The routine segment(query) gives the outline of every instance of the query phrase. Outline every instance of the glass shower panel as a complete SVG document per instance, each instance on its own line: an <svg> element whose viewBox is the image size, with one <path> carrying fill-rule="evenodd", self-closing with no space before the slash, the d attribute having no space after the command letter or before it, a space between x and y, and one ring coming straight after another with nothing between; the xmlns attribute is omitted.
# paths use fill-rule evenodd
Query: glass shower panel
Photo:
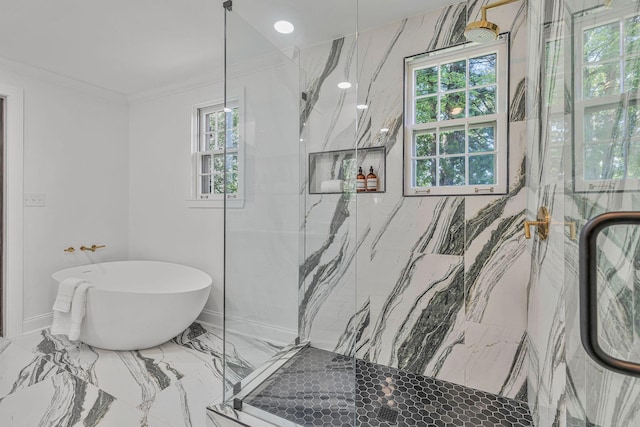
<svg viewBox="0 0 640 427"><path fill-rule="evenodd" d="M352 424L355 417L354 323L358 321L355 306L355 259L357 247L355 178L357 174L356 127L356 25L356 1L326 1L313 6L315 13L293 1L235 0L232 11L227 11L227 105L239 104L238 197L228 194L225 215L225 332L224 365L226 390L224 400L243 412L279 425L327 423L327 416L341 425ZM275 32L273 22L283 18L293 22L295 32L285 35ZM227 178L235 176L236 170L227 169Z"/></svg>
<svg viewBox="0 0 640 427"><path fill-rule="evenodd" d="M225 400L240 391L281 350L297 340L298 268L300 253L300 210L302 201L300 195L300 141L298 125L301 71L295 61L273 45L233 10L226 13L226 139L227 159L226 163L225 252L224 374L226 387Z"/></svg>

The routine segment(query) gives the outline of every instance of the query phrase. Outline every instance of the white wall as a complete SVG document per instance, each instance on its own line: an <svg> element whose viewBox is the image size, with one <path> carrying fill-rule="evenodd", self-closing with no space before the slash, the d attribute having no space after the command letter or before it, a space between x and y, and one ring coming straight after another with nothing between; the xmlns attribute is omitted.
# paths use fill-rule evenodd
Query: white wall
<svg viewBox="0 0 640 427"><path fill-rule="evenodd" d="M227 293L228 328L281 341L292 340L297 334L297 308L299 165L297 120L298 99L297 68L282 56L267 65L261 62L259 72L245 71L229 83L229 96L240 97L244 123L240 133L245 145L245 199L243 208L229 210L227 234L227 258L230 266ZM217 83L132 100L130 107L130 255L132 259L156 259L193 266L210 274L213 279L212 291L201 319L215 323L221 321L223 309L224 213L223 208L194 208L188 200L192 193L192 113L195 105L223 100L223 84Z"/></svg>
<svg viewBox="0 0 640 427"><path fill-rule="evenodd" d="M52 273L63 268L95 262L124 259L128 256L127 216L128 176L128 108L124 97L65 78L3 61L0 65L0 83L24 89L24 193L46 193L46 207L24 207L24 319L23 328L24 332L48 325L51 320L51 310L56 290L55 283L50 277ZM90 245L95 243L108 245L102 251L91 254L81 252L67 253L62 249L72 246Z"/></svg>
<svg viewBox="0 0 640 427"><path fill-rule="evenodd" d="M191 196L191 119L194 105L223 99L222 84L213 84L192 89L181 90L145 99L133 100L130 106L130 145L129 149L130 167L130 219L129 226L131 259L150 259L181 263L206 271L213 279L212 291L205 310L222 314L223 254L223 209L190 208L187 201Z"/></svg>

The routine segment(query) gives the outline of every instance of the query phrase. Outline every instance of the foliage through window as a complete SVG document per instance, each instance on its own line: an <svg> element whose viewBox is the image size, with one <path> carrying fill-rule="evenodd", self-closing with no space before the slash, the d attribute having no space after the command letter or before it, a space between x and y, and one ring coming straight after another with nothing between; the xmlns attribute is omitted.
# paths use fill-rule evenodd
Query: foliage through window
<svg viewBox="0 0 640 427"><path fill-rule="evenodd" d="M481 45L471 44L407 58L405 64L405 195L429 195L503 193L507 191L507 105L508 87L507 64L508 58L506 37L495 42Z"/></svg>
<svg viewBox="0 0 640 427"><path fill-rule="evenodd" d="M640 87L640 17L637 13L623 14L619 10L585 16L577 20L575 43L576 56L575 83L576 102L575 107L575 183L576 191L640 190L640 98L638 94Z"/></svg>
<svg viewBox="0 0 640 427"><path fill-rule="evenodd" d="M196 159L196 189L198 199L211 200L222 200L225 193L224 179L226 174L226 194L228 199L237 199L241 197L240 166L240 113L238 104L230 104L225 108L222 104L203 107L197 109L198 133Z"/></svg>

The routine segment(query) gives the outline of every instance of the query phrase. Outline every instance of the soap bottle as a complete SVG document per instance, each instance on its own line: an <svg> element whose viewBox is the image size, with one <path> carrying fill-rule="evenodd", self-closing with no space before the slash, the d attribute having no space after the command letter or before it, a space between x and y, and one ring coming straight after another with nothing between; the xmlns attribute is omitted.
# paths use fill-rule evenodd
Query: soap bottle
<svg viewBox="0 0 640 427"><path fill-rule="evenodd" d="M358 192L362 192L366 191L366 179L364 173L363 175L362 167L359 167L358 176L357 174L356 183L356 191Z"/></svg>
<svg viewBox="0 0 640 427"><path fill-rule="evenodd" d="M378 190L378 179L376 175L375 175L373 171L373 167L371 165L370 169L370 173L367 175L366 180L366 191L374 192Z"/></svg>

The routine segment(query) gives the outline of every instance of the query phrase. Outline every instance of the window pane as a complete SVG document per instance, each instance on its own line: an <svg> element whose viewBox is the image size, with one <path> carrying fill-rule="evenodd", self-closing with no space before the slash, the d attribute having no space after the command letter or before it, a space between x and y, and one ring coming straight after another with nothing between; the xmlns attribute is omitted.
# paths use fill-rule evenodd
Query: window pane
<svg viewBox="0 0 640 427"><path fill-rule="evenodd" d="M616 105L609 108L603 107L598 107L586 109L584 118L585 134L585 142L596 141L606 141L623 137L622 129L623 123L622 109Z"/></svg>
<svg viewBox="0 0 640 427"><path fill-rule="evenodd" d="M640 137L640 106L637 104L633 104L629 106L627 111L628 117L628 135L631 137Z"/></svg>
<svg viewBox="0 0 640 427"><path fill-rule="evenodd" d="M630 54L640 53L640 15L638 16L630 17L625 20L625 52L627 55Z"/></svg>
<svg viewBox="0 0 640 427"><path fill-rule="evenodd" d="M227 147L230 148L236 148L238 147L239 137L238 128L234 128L229 132L231 133L230 138L229 138Z"/></svg>
<svg viewBox="0 0 640 427"><path fill-rule="evenodd" d="M441 90L445 91L457 89L461 89L466 87L466 60L463 60L455 62L441 65Z"/></svg>
<svg viewBox="0 0 640 427"><path fill-rule="evenodd" d="M224 192L224 187L223 182L224 178L222 174L217 174L213 175L213 192L216 194L223 194Z"/></svg>
<svg viewBox="0 0 640 427"><path fill-rule="evenodd" d="M223 149L226 139L226 123L225 119L226 119L225 115L226 115L224 111L218 111L217 114L218 123L217 132L217 149Z"/></svg>
<svg viewBox="0 0 640 427"><path fill-rule="evenodd" d="M565 132L567 131L568 127L566 120L563 116L559 114L551 115L548 121L547 133L548 135L548 140L555 145L562 145L564 141L565 137Z"/></svg>
<svg viewBox="0 0 640 427"><path fill-rule="evenodd" d="M434 133L426 133L424 134L417 134L415 138L415 156L417 157L436 156L436 148L435 141L436 137Z"/></svg>
<svg viewBox="0 0 640 427"><path fill-rule="evenodd" d="M216 114L214 113L208 113L210 114L206 114L206 132L215 132L216 130Z"/></svg>
<svg viewBox="0 0 640 427"><path fill-rule="evenodd" d="M495 157L493 154L487 155L469 156L469 185L490 185L495 184Z"/></svg>
<svg viewBox="0 0 640 427"><path fill-rule="evenodd" d="M472 58L469 59L469 82L470 86L482 85L494 83L496 82L496 62L497 54L491 54L480 57Z"/></svg>
<svg viewBox="0 0 640 427"><path fill-rule="evenodd" d="M206 176L201 176L201 194L211 194L212 188L212 175L204 175Z"/></svg>
<svg viewBox="0 0 640 427"><path fill-rule="evenodd" d="M466 113L465 111L466 95L466 91L461 91L459 92L449 93L442 96L441 101L441 120L446 120L460 118L464 118Z"/></svg>
<svg viewBox="0 0 640 427"><path fill-rule="evenodd" d="M239 139L239 112L237 108L234 108L232 114L232 122L231 137L228 143L228 147L234 148L238 147Z"/></svg>
<svg viewBox="0 0 640 427"><path fill-rule="evenodd" d="M545 45L545 75L556 74L562 74L564 71L564 45L562 41L558 40L550 40Z"/></svg>
<svg viewBox="0 0 640 427"><path fill-rule="evenodd" d="M237 193L238 191L238 173L227 173L227 193L232 194Z"/></svg>
<svg viewBox="0 0 640 427"><path fill-rule="evenodd" d="M227 155L227 172L238 172L238 158L237 154L229 154L231 155Z"/></svg>
<svg viewBox="0 0 640 427"><path fill-rule="evenodd" d="M423 160L416 160L414 165L416 173L415 181L416 187L423 187L434 186L436 182L436 163L435 159L425 159Z"/></svg>
<svg viewBox="0 0 640 427"><path fill-rule="evenodd" d="M562 76L556 76L550 75L546 77L545 86L544 99L546 103L545 105L562 105L565 96L564 77Z"/></svg>
<svg viewBox="0 0 640 427"><path fill-rule="evenodd" d="M622 143L616 143L614 144L590 144L585 146L584 159L584 180L590 180L613 179L620 179L624 178L624 160Z"/></svg>
<svg viewBox="0 0 640 427"><path fill-rule="evenodd" d="M583 93L585 98L590 98L620 94L620 65L618 61L603 64L585 67L584 72Z"/></svg>
<svg viewBox="0 0 640 427"><path fill-rule="evenodd" d="M440 158L438 174L439 176L439 186L452 186L465 185L465 157L448 157L446 158Z"/></svg>
<svg viewBox="0 0 640 427"><path fill-rule="evenodd" d="M202 151L214 150L217 148L215 147L216 141L216 135L215 133L213 134L205 135L204 147L201 147Z"/></svg>
<svg viewBox="0 0 640 427"><path fill-rule="evenodd" d="M224 156L222 155L215 155L214 158L213 165L213 169L211 172L223 173L224 169Z"/></svg>
<svg viewBox="0 0 640 427"><path fill-rule="evenodd" d="M616 22L585 30L583 40L584 46L584 62L595 62L615 57L620 55L619 46L620 41L619 26L619 22Z"/></svg>
<svg viewBox="0 0 640 427"><path fill-rule="evenodd" d="M440 155L465 153L465 132L463 128L462 130L458 130L444 131L440 133Z"/></svg>
<svg viewBox="0 0 640 427"><path fill-rule="evenodd" d="M625 61L625 92L636 91L640 89L640 56L630 60Z"/></svg>
<svg viewBox="0 0 640 427"><path fill-rule="evenodd" d="M212 156L208 155L204 155L202 156L201 157L201 169L200 173L205 174L212 173L213 169Z"/></svg>
<svg viewBox="0 0 640 427"><path fill-rule="evenodd" d="M640 178L640 141L635 140L630 142L629 146L628 155L627 175L629 178L633 178L637 179Z"/></svg>
<svg viewBox="0 0 640 427"><path fill-rule="evenodd" d="M415 95L418 96L437 93L438 77L437 67L428 68L415 71L415 76L416 86Z"/></svg>
<svg viewBox="0 0 640 427"><path fill-rule="evenodd" d="M487 115L496 113L496 86L489 86L489 87L471 90L469 92L469 116L476 116Z"/></svg>
<svg viewBox="0 0 640 427"><path fill-rule="evenodd" d="M484 126L486 127L474 128L469 128L469 153L478 152L495 151L495 130L493 126Z"/></svg>
<svg viewBox="0 0 640 427"><path fill-rule="evenodd" d="M423 98L416 100L416 107L415 109L416 113L415 122L416 124L432 122L436 121L437 97L433 96L434 97L429 97Z"/></svg>

